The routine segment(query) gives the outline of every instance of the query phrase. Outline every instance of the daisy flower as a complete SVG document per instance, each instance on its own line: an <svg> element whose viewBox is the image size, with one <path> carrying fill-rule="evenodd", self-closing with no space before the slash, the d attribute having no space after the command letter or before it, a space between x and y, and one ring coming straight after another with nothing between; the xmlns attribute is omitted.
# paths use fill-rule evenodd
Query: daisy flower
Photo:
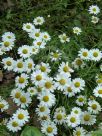
<svg viewBox="0 0 102 136"><path fill-rule="evenodd" d="M39 49L33 46L30 46L31 51L31 55L35 55L39 53Z"/></svg>
<svg viewBox="0 0 102 136"><path fill-rule="evenodd" d="M29 111L25 110L19 108L16 112L15 115L14 113L12 118L15 120L22 126L27 122L28 122L30 117L28 112Z"/></svg>
<svg viewBox="0 0 102 136"><path fill-rule="evenodd" d="M39 84L39 86L43 84L46 77L46 74L40 71L41 70L38 70L34 71L31 75L31 79L33 84L34 83L37 87Z"/></svg>
<svg viewBox="0 0 102 136"><path fill-rule="evenodd" d="M80 116L82 112L81 110L82 109L78 107L74 107L74 109L73 107L71 113L73 114L77 114L76 115Z"/></svg>
<svg viewBox="0 0 102 136"><path fill-rule="evenodd" d="M7 124L7 129L8 127L9 131L16 132L20 130L21 130L21 126L20 125L16 120L11 118Z"/></svg>
<svg viewBox="0 0 102 136"><path fill-rule="evenodd" d="M96 81L98 85L102 85L102 77L101 73L96 76ZM101 68L101 67L100 66L100 68ZM102 70L101 69L101 71L102 71Z"/></svg>
<svg viewBox="0 0 102 136"><path fill-rule="evenodd" d="M73 129L73 136L86 136L86 130L82 127L76 127L74 131Z"/></svg>
<svg viewBox="0 0 102 136"><path fill-rule="evenodd" d="M25 72L26 68L26 64L25 63L22 59L17 59L19 60L15 61L14 67L14 71L20 73Z"/></svg>
<svg viewBox="0 0 102 136"><path fill-rule="evenodd" d="M50 55L51 61L56 61L61 60L61 57L62 55L57 49L56 52L51 52Z"/></svg>
<svg viewBox="0 0 102 136"><path fill-rule="evenodd" d="M88 102L89 108L88 106L88 111L94 114L98 114L101 110L101 106L100 105L97 101L93 100Z"/></svg>
<svg viewBox="0 0 102 136"><path fill-rule="evenodd" d="M57 134L57 127L55 123L51 121L44 121L42 124L41 130L42 132L43 133L48 136L56 136Z"/></svg>
<svg viewBox="0 0 102 136"><path fill-rule="evenodd" d="M55 95L49 92L41 92L43 93L38 95L38 99L40 100L40 104L41 104L48 107L52 107L55 103L56 99L55 100Z"/></svg>
<svg viewBox="0 0 102 136"><path fill-rule="evenodd" d="M81 49L78 53L78 56L83 60L89 60L90 58L90 53L88 49L82 48Z"/></svg>
<svg viewBox="0 0 102 136"><path fill-rule="evenodd" d="M50 115L48 114L46 115L39 116L39 120L42 124L44 121L48 121L47 122L51 120Z"/></svg>
<svg viewBox="0 0 102 136"><path fill-rule="evenodd" d="M74 128L75 127L79 125L80 124L80 120L79 116L78 116L75 114L71 114L67 116L67 120L66 121L68 125L69 126Z"/></svg>
<svg viewBox="0 0 102 136"><path fill-rule="evenodd" d="M81 124L88 125L93 125L96 121L96 116L95 115L91 115L91 113L86 111L82 113L81 116Z"/></svg>
<svg viewBox="0 0 102 136"><path fill-rule="evenodd" d="M16 87L21 88L22 88L22 89L26 87L28 83L28 75L24 73L20 74L22 75L16 77L15 80Z"/></svg>
<svg viewBox="0 0 102 136"><path fill-rule="evenodd" d="M46 42L41 39L37 39L39 40L35 40L33 43L34 47L37 48L42 48L40 49L45 48Z"/></svg>
<svg viewBox="0 0 102 136"><path fill-rule="evenodd" d="M14 46L14 42L9 40L6 40L1 43L2 45L2 49L3 47L4 51L10 51Z"/></svg>
<svg viewBox="0 0 102 136"><path fill-rule="evenodd" d="M10 32L5 32L2 36L2 41L7 41L5 40L10 41L14 42L16 40L15 35L14 33Z"/></svg>
<svg viewBox="0 0 102 136"><path fill-rule="evenodd" d="M27 90L30 94L32 96L37 94L37 90L36 87L28 87Z"/></svg>
<svg viewBox="0 0 102 136"><path fill-rule="evenodd" d="M75 35L80 35L81 31L82 32L81 28L77 27L74 27L73 29L73 33L77 34Z"/></svg>
<svg viewBox="0 0 102 136"><path fill-rule="evenodd" d="M49 65L49 63L45 63L41 62L41 64L37 65L36 64L36 69L39 70L41 70L41 72L48 73L50 73L51 69Z"/></svg>
<svg viewBox="0 0 102 136"><path fill-rule="evenodd" d="M84 105L86 101L86 97L82 95L80 95L77 97L76 104L79 106L83 106Z"/></svg>
<svg viewBox="0 0 102 136"><path fill-rule="evenodd" d="M25 108L28 107L31 102L31 98L29 92L23 93L25 92L23 92L19 99L20 100L16 102L17 106L21 106L21 108Z"/></svg>
<svg viewBox="0 0 102 136"><path fill-rule="evenodd" d="M93 91L93 92L96 98L97 97L101 97L102 99L102 86L97 86Z"/></svg>
<svg viewBox="0 0 102 136"><path fill-rule="evenodd" d="M102 57L102 55L101 51L98 50L100 49L94 49L90 50L90 59L94 61L100 61Z"/></svg>
<svg viewBox="0 0 102 136"><path fill-rule="evenodd" d="M9 106L8 102L1 98L0 101L0 111L2 112L8 109L9 107Z"/></svg>
<svg viewBox="0 0 102 136"><path fill-rule="evenodd" d="M54 79L56 80L55 85L55 87L59 90L63 91L66 87L71 81L70 77L69 79L67 75L63 74L58 74Z"/></svg>
<svg viewBox="0 0 102 136"><path fill-rule="evenodd" d="M51 39L50 35L46 32L43 32L42 35L42 39L47 42L48 41L52 40Z"/></svg>
<svg viewBox="0 0 102 136"><path fill-rule="evenodd" d="M35 28L33 24L31 23L24 23L22 29L27 32L29 33L35 30Z"/></svg>
<svg viewBox="0 0 102 136"><path fill-rule="evenodd" d="M96 15L100 13L100 10L98 6L96 5L92 5L90 6L88 12L89 10L89 14L93 14Z"/></svg>
<svg viewBox="0 0 102 136"><path fill-rule="evenodd" d="M61 44L62 43L70 42L70 38L64 33L58 36L60 40Z"/></svg>
<svg viewBox="0 0 102 136"><path fill-rule="evenodd" d="M29 37L35 40L40 39L42 39L42 32L41 34L40 29L35 29L35 30L29 33Z"/></svg>
<svg viewBox="0 0 102 136"><path fill-rule="evenodd" d="M62 62L59 67L58 72L62 74L66 74L70 77L72 72L74 72L69 65L68 62L64 63L66 62Z"/></svg>
<svg viewBox="0 0 102 136"><path fill-rule="evenodd" d="M92 16L91 21L94 25L95 24L99 22L99 18L95 16Z"/></svg>
<svg viewBox="0 0 102 136"><path fill-rule="evenodd" d="M20 57L25 58L29 58L31 55L31 51L30 46L26 45L22 45L24 46L18 48L18 55L19 53Z"/></svg>
<svg viewBox="0 0 102 136"><path fill-rule="evenodd" d="M14 66L14 62L13 58L9 57L5 58L4 59L3 57L2 62L4 65L4 67L2 68L9 70L7 71L13 70Z"/></svg>
<svg viewBox="0 0 102 136"><path fill-rule="evenodd" d="M29 59L25 60L26 69L27 73L30 73L33 69L34 71L34 67L35 65L32 59L31 58L27 58Z"/></svg>
<svg viewBox="0 0 102 136"><path fill-rule="evenodd" d="M42 25L45 21L43 17L40 16L36 17L33 21L34 25Z"/></svg>
<svg viewBox="0 0 102 136"><path fill-rule="evenodd" d="M45 115L49 115L50 113L50 109L47 107L41 104L40 103L36 109L36 111L37 115L41 117Z"/></svg>
<svg viewBox="0 0 102 136"><path fill-rule="evenodd" d="M84 61L80 58L76 58L72 63L72 65L75 69L84 68L85 66L85 65Z"/></svg>
<svg viewBox="0 0 102 136"><path fill-rule="evenodd" d="M79 78L76 78L72 80L72 82L74 86L75 93L80 92L82 90L84 90L85 85L85 81L83 79Z"/></svg>

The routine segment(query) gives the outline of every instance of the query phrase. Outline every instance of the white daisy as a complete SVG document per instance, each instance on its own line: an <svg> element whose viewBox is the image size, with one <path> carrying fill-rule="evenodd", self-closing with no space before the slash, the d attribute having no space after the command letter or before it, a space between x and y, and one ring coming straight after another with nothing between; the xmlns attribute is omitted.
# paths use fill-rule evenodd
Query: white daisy
<svg viewBox="0 0 102 136"><path fill-rule="evenodd" d="M76 78L72 80L72 82L74 86L75 93L80 92L82 90L84 90L85 85L85 81L83 79L79 78Z"/></svg>
<svg viewBox="0 0 102 136"><path fill-rule="evenodd" d="M33 46L30 46L32 56L33 55L35 55L39 53L39 49Z"/></svg>
<svg viewBox="0 0 102 136"><path fill-rule="evenodd" d="M75 114L79 116L80 116L82 112L81 110L82 109L78 107L74 107L74 109L73 107L71 113Z"/></svg>
<svg viewBox="0 0 102 136"><path fill-rule="evenodd" d="M21 130L21 126L20 125L16 120L11 118L7 124L7 129L8 127L9 131L16 132L20 130Z"/></svg>
<svg viewBox="0 0 102 136"><path fill-rule="evenodd" d="M94 61L100 61L102 57L102 52L100 51L98 50L100 49L91 49L90 52L90 59Z"/></svg>
<svg viewBox="0 0 102 136"><path fill-rule="evenodd" d="M43 32L42 35L42 39L46 41L50 41L51 39L50 35L46 32Z"/></svg>
<svg viewBox="0 0 102 136"><path fill-rule="evenodd" d="M51 52L50 55L51 61L56 61L61 60L61 57L62 55L57 49L56 52Z"/></svg>
<svg viewBox="0 0 102 136"><path fill-rule="evenodd" d="M96 14L100 13L100 10L98 6L96 5L92 5L90 6L88 12L89 10L89 14L93 14L98 15Z"/></svg>
<svg viewBox="0 0 102 136"><path fill-rule="evenodd" d="M101 97L102 99L102 86L97 86L93 91L93 92L96 98L97 97Z"/></svg>
<svg viewBox="0 0 102 136"><path fill-rule="evenodd" d="M43 133L48 136L56 136L57 134L57 127L55 123L51 121L44 121L42 124L41 130L42 132Z"/></svg>
<svg viewBox="0 0 102 136"><path fill-rule="evenodd" d="M24 23L22 29L27 32L29 33L35 30L35 28L33 24L31 23Z"/></svg>
<svg viewBox="0 0 102 136"><path fill-rule="evenodd" d="M43 17L40 16L36 17L33 21L34 25L42 25L45 21Z"/></svg>
<svg viewBox="0 0 102 136"><path fill-rule="evenodd" d="M39 39L37 40L42 39L42 32L41 34L40 29L35 29L35 30L30 33L29 32L29 37L35 40L36 40Z"/></svg>
<svg viewBox="0 0 102 136"><path fill-rule="evenodd" d="M41 70L41 72L48 73L50 73L51 69L49 65L49 63L45 63L41 62L41 64L37 65L36 64L36 69L39 70Z"/></svg>
<svg viewBox="0 0 102 136"><path fill-rule="evenodd" d="M69 126L74 128L75 127L79 125L80 124L80 120L79 116L78 116L75 114L71 114L67 116L67 118L66 122L68 125Z"/></svg>
<svg viewBox="0 0 102 136"><path fill-rule="evenodd" d="M1 98L0 101L0 111L2 112L8 109L9 107L9 106L8 102Z"/></svg>
<svg viewBox="0 0 102 136"><path fill-rule="evenodd" d="M27 90L30 94L32 96L37 94L37 89L34 87L28 87Z"/></svg>
<svg viewBox="0 0 102 136"><path fill-rule="evenodd" d="M30 117L29 118L29 114L27 110L24 110L19 108L16 112L15 115L14 113L12 118L15 120L22 126L27 122L28 122Z"/></svg>
<svg viewBox="0 0 102 136"><path fill-rule="evenodd" d="M35 65L32 59L30 58L26 60L25 61L26 69L27 73L30 73L33 69L34 71L34 67Z"/></svg>
<svg viewBox="0 0 102 136"><path fill-rule="evenodd" d="M80 58L76 58L72 63L72 65L75 69L84 68L85 66L85 65L84 61Z"/></svg>
<svg viewBox="0 0 102 136"><path fill-rule="evenodd" d="M4 59L3 57L2 62L4 65L4 67L2 68L9 70L7 71L13 70L14 66L14 62L13 58L9 57L5 58Z"/></svg>
<svg viewBox="0 0 102 136"><path fill-rule="evenodd" d="M14 46L14 42L12 41L6 40L1 43L2 45L2 47L4 51L8 51L12 50L12 49Z"/></svg>
<svg viewBox="0 0 102 136"><path fill-rule="evenodd" d="M19 60L15 61L14 67L14 71L20 73L25 72L26 68L26 64L25 63L22 59L17 59Z"/></svg>
<svg viewBox="0 0 102 136"><path fill-rule="evenodd" d="M82 32L81 28L77 27L74 27L73 29L73 33L78 34L76 35L80 35L81 31Z"/></svg>
<svg viewBox="0 0 102 136"><path fill-rule="evenodd" d="M7 41L5 40L9 41L13 41L14 43L15 39L16 41L15 34L11 32L5 32L2 36L2 41Z"/></svg>
<svg viewBox="0 0 102 136"><path fill-rule="evenodd" d="M62 62L59 67L58 72L62 74L66 74L70 77L72 72L74 72L72 68L71 70L71 68L68 63L69 62L64 63L66 62Z"/></svg>
<svg viewBox="0 0 102 136"><path fill-rule="evenodd" d="M86 130L82 127L76 127L74 131L73 129L73 136L86 136Z"/></svg>
<svg viewBox="0 0 102 136"><path fill-rule="evenodd" d="M19 53L20 57L25 58L29 58L31 55L31 51L30 46L26 45L22 45L24 46L18 48L18 55Z"/></svg>
<svg viewBox="0 0 102 136"><path fill-rule="evenodd" d="M81 124L88 125L93 125L96 121L96 116L95 115L91 115L91 113L86 111L82 113L81 116Z"/></svg>
<svg viewBox="0 0 102 136"><path fill-rule="evenodd" d="M62 43L70 42L70 38L64 33L58 36L60 40L61 44Z"/></svg>
<svg viewBox="0 0 102 136"><path fill-rule="evenodd" d="M83 106L86 102L86 97L82 95L80 95L77 97L76 104L79 106Z"/></svg>
<svg viewBox="0 0 102 136"><path fill-rule="evenodd" d="M28 75L24 73L20 74L22 75L16 77L15 80L16 87L21 88L22 88L22 89L26 87L28 83Z"/></svg>
<svg viewBox="0 0 102 136"><path fill-rule="evenodd" d="M88 102L89 108L88 106L88 111L94 114L98 114L101 110L101 105L96 101L94 100L92 100Z"/></svg>
<svg viewBox="0 0 102 136"><path fill-rule="evenodd" d="M95 24L99 22L99 18L95 16L92 16L92 18L91 22Z"/></svg>
<svg viewBox="0 0 102 136"><path fill-rule="evenodd" d="M52 107L55 103L56 99L55 100L55 95L49 92L41 92L43 93L38 95L38 99L40 100L40 104L41 104L48 107Z"/></svg>
<svg viewBox="0 0 102 136"><path fill-rule="evenodd" d="M35 40L33 43L34 47L39 49L39 48L43 49L41 48L45 48L46 42L41 39L37 39L39 40Z"/></svg>
<svg viewBox="0 0 102 136"><path fill-rule="evenodd" d="M90 58L90 53L88 49L82 48L81 49L78 53L78 56L83 60L89 60Z"/></svg>

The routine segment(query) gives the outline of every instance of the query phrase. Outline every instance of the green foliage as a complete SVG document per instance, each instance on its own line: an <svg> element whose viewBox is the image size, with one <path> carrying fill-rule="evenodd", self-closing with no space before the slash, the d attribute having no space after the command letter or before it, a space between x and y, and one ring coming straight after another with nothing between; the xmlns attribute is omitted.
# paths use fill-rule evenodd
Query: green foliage
<svg viewBox="0 0 102 136"><path fill-rule="evenodd" d="M92 134L92 136L102 136L102 130L96 130L98 131L94 131Z"/></svg>
<svg viewBox="0 0 102 136"><path fill-rule="evenodd" d="M7 130L5 126L0 125L0 136L10 136L10 135Z"/></svg>
<svg viewBox="0 0 102 136"><path fill-rule="evenodd" d="M38 128L31 126L26 126L23 131L22 130L21 136L43 136L39 130Z"/></svg>

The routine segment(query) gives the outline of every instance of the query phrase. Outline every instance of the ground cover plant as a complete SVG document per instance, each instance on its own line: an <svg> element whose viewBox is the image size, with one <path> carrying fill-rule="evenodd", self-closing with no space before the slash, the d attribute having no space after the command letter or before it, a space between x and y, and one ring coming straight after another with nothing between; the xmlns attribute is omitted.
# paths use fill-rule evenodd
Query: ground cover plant
<svg viewBox="0 0 102 136"><path fill-rule="evenodd" d="M66 0L46 1L47 0L40 1L26 1L20 0L22 1L7 1L6 6L2 0L1 5L1 19L0 23L1 27L0 52L0 57L1 61L0 64L1 68L0 73L0 80L1 84L0 89L0 121L1 119L0 128L0 136L55 136L102 136L102 115L101 111L102 99L102 63L101 65L102 53L102 14L101 8L102 6L102 2L98 0L96 1L88 0L70 1Z"/></svg>

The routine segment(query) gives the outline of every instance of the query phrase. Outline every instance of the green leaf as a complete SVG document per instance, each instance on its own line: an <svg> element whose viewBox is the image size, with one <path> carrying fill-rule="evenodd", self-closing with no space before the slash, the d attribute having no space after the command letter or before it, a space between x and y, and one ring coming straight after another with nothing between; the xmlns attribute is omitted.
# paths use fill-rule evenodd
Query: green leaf
<svg viewBox="0 0 102 136"><path fill-rule="evenodd" d="M22 130L21 136L44 136L39 130L38 128L31 126L26 126L23 131Z"/></svg>
<svg viewBox="0 0 102 136"><path fill-rule="evenodd" d="M96 130L98 131L94 131L92 134L92 136L102 136L102 130Z"/></svg>

